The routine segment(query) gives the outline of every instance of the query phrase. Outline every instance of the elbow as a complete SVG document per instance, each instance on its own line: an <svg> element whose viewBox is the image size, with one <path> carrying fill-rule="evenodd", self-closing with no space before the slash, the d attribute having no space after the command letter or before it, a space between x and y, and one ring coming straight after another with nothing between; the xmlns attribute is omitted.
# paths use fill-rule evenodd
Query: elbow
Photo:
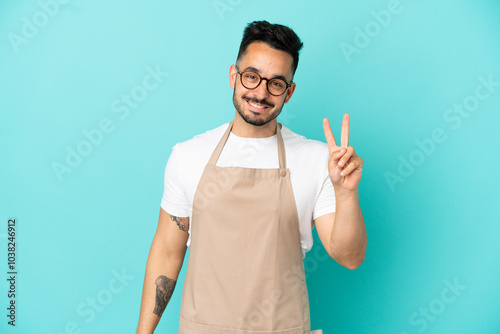
<svg viewBox="0 0 500 334"><path fill-rule="evenodd" d="M366 249L367 243L366 245L366 240L360 245L354 248L348 249L337 249L334 251L331 250L329 253L332 258L342 266L348 269L353 270L357 269L363 263L365 259Z"/></svg>
<svg viewBox="0 0 500 334"><path fill-rule="evenodd" d="M347 256L341 257L332 255L331 253L330 257L342 266L348 269L353 270L357 269L364 261L364 254L355 257L351 256Z"/></svg>
<svg viewBox="0 0 500 334"><path fill-rule="evenodd" d="M358 268L364 261L364 258L360 259L360 260L358 259L349 261L344 264L341 264L346 268L352 270L354 270Z"/></svg>

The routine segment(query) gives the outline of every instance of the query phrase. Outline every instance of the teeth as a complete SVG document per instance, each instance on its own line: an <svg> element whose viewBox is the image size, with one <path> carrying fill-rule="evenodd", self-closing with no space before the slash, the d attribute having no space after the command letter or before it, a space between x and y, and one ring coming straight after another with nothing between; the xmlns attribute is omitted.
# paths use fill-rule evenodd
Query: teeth
<svg viewBox="0 0 500 334"><path fill-rule="evenodd" d="M262 109L267 107L266 106L258 104L255 104L249 101L248 102L249 104L254 107Z"/></svg>

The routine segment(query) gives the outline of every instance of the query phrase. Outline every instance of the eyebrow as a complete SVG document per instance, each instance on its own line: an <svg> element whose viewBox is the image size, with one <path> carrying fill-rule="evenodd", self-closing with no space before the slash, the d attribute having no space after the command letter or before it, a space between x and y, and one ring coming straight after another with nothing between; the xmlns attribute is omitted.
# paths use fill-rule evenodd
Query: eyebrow
<svg viewBox="0 0 500 334"><path fill-rule="evenodd" d="M259 70L256 68L250 66L250 67L245 68L242 72L249 71L255 72L260 74L260 70ZM284 76L280 75L276 75L271 78L272 79L281 79L288 83L288 81Z"/></svg>

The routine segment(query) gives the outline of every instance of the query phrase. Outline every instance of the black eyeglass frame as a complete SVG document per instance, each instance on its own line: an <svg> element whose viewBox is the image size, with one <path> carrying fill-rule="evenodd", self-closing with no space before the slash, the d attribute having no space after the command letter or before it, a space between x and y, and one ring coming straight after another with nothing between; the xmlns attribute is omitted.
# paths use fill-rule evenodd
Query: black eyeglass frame
<svg viewBox="0 0 500 334"><path fill-rule="evenodd" d="M286 84L286 88L285 89L282 93L277 95L270 92L269 85L270 80L277 79L279 78L275 78L269 79L263 77L256 72L254 71L246 71L240 72L237 67L235 64L235 67L237 72L240 76L240 81L243 86L247 89L252 90L257 88L261 84L262 80L266 80L267 81L266 86L266 88L271 95L276 96L280 96L284 94L287 90L293 84L292 80L289 84L287 81L280 78L279 80L283 80ZM253 88L248 88L243 82L243 78L242 74L244 73L254 73L259 77L259 81L257 85Z"/></svg>

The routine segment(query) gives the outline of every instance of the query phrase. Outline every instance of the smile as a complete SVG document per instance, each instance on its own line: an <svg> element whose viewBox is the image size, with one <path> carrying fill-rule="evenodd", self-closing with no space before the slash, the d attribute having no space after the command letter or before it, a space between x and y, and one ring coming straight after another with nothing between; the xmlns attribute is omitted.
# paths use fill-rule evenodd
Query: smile
<svg viewBox="0 0 500 334"><path fill-rule="evenodd" d="M246 101L249 106L251 110L261 112L259 111L263 111L268 108L269 108L269 106L257 103L256 103L246 100Z"/></svg>

